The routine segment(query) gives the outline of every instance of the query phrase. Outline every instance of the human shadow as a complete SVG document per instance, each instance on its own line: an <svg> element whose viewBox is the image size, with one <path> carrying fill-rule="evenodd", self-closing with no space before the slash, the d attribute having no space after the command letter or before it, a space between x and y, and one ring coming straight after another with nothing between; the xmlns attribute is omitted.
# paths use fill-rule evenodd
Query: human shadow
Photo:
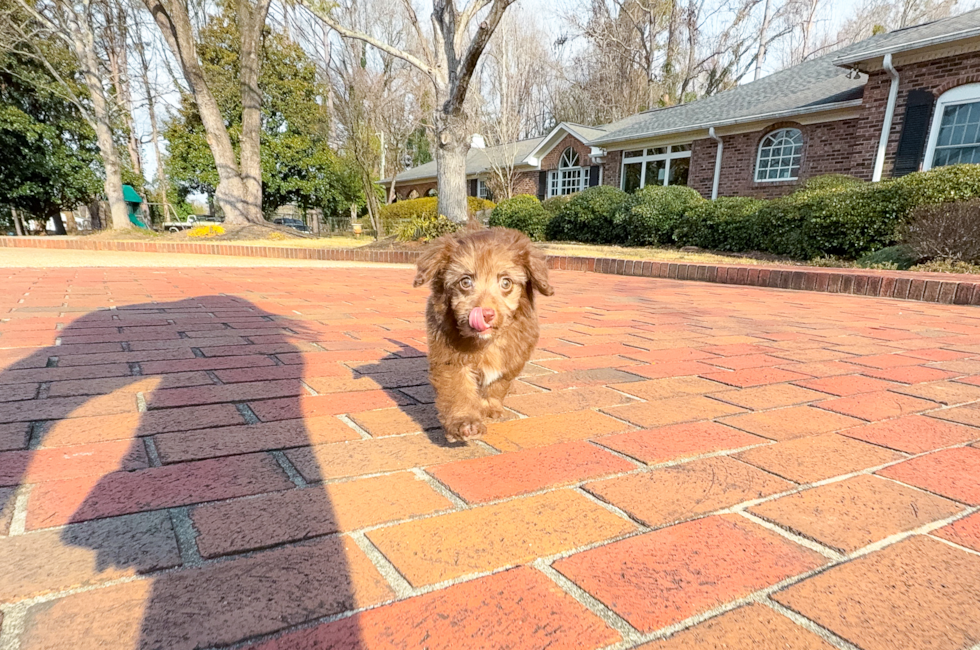
<svg viewBox="0 0 980 650"><path fill-rule="evenodd" d="M396 428L385 433L404 433L423 432L433 444L444 447L455 447L466 446L465 442L447 441L440 423L435 405L435 395L429 379L427 354L404 341L388 338L388 342L398 346L398 350L392 355L372 363L367 363L354 367L353 379L369 378L381 388L396 403L400 404L399 409L408 419L398 424ZM406 404L405 395L414 400L415 404ZM353 418L356 423L359 419L354 414Z"/></svg>
<svg viewBox="0 0 980 650"><path fill-rule="evenodd" d="M59 332L60 344L41 349L0 372L0 390L14 401L0 401L0 429L25 430L24 445L0 455L0 512L14 511L22 529L0 541L28 545L26 557L0 552L0 572L23 579L0 590L6 603L114 581L118 582L30 607L25 621L31 647L82 647L191 649L227 645L358 608L348 557L354 543L336 534L341 526L324 486L313 483L318 473L310 445L335 439L338 429L295 419L277 419L276 413L302 413L302 350L293 341L304 336L304 324L263 310L241 298L219 295L96 310L73 321ZM248 333L281 334L281 345L253 345ZM287 355L300 363L282 364L277 354ZM153 580L129 580L132 575L151 576ZM348 647L360 646L355 633ZM354 619L345 628L357 632Z"/></svg>

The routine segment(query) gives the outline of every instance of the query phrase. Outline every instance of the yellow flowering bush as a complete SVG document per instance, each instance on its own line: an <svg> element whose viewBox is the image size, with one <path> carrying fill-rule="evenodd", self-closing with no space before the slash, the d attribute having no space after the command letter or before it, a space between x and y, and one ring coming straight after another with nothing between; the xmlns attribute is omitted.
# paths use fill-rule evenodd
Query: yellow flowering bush
<svg viewBox="0 0 980 650"><path fill-rule="evenodd" d="M223 227L219 225L201 225L203 226L198 226L188 231L188 237L207 238L223 235L225 231Z"/></svg>

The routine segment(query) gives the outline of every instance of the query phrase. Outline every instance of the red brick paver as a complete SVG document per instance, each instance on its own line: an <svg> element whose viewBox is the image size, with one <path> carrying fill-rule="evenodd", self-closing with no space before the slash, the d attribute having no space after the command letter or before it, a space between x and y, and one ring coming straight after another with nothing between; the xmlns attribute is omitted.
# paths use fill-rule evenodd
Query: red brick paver
<svg viewBox="0 0 980 650"><path fill-rule="evenodd" d="M511 410L482 441L447 445L438 424L425 359L424 290L411 289L411 268L51 269L6 269L0 297L0 576L0 639L19 649L261 646L265 648L799 648L970 648L980 642L980 446L980 313L973 307L685 282L653 277L553 272L556 296L539 300L543 342L505 403ZM698 277L696 265L674 265L676 277Z"/></svg>

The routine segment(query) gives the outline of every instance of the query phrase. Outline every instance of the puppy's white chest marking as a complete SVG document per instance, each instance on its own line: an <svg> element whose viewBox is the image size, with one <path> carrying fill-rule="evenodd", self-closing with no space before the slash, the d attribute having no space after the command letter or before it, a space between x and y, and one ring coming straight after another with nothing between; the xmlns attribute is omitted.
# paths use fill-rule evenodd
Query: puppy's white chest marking
<svg viewBox="0 0 980 650"><path fill-rule="evenodd" d="M502 377L502 373L499 369L485 368L481 368L482 378L482 386L486 387Z"/></svg>

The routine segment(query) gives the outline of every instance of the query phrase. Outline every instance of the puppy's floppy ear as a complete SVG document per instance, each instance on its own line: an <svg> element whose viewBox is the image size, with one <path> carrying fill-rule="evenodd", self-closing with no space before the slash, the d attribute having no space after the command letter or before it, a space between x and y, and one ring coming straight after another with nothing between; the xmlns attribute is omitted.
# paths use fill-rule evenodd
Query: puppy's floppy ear
<svg viewBox="0 0 980 650"><path fill-rule="evenodd" d="M430 242L430 249L425 252L417 262L417 273L413 282L413 287L419 287L433 280L445 267L451 257L451 253L455 246L455 240L450 236L444 236Z"/></svg>
<svg viewBox="0 0 980 650"><path fill-rule="evenodd" d="M552 296L555 292L549 281L549 274L545 255L539 250L529 244L527 261L525 266L529 281L535 290L546 296Z"/></svg>

